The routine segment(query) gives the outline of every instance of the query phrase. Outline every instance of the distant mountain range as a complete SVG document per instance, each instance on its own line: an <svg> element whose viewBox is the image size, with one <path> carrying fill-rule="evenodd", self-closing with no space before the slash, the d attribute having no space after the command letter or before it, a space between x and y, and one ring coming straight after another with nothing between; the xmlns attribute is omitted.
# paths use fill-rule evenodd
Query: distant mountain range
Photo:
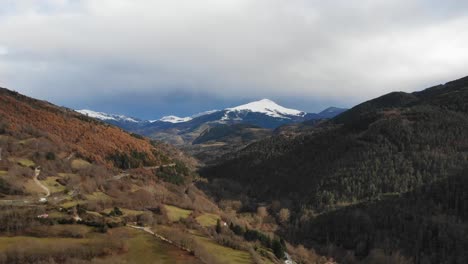
<svg viewBox="0 0 468 264"><path fill-rule="evenodd" d="M157 139L161 139L176 144L190 143L200 135L205 130L211 127L219 125L247 124L269 129L274 129L282 125L303 122L309 120L314 120L331 118L345 111L345 108L330 107L318 113L308 113L301 111L284 107L268 99L263 99L242 105L222 110L213 110L200 113L187 117L180 117L172 115L163 117L157 120L143 120L122 115L109 114L90 110L78 110L78 112L88 116L120 127L127 130Z"/></svg>

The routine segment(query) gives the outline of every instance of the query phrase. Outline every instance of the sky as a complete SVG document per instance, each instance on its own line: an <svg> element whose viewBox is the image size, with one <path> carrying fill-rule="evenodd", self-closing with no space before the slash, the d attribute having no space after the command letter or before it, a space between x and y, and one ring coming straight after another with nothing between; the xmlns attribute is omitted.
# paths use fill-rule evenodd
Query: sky
<svg viewBox="0 0 468 264"><path fill-rule="evenodd" d="M76 109L84 108L151 119L170 114L184 116L211 109L221 109L268 97L284 106L310 112L317 112L329 106L348 107L392 91L416 91L468 75L468 1L450 0L339 0L329 1L307 0L46 0L0 0L0 86L60 105Z"/></svg>

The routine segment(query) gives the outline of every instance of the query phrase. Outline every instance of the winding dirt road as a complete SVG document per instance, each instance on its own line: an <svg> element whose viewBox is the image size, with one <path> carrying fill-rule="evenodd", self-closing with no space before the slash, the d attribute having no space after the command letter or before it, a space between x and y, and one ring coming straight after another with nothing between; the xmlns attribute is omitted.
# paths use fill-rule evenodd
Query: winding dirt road
<svg viewBox="0 0 468 264"><path fill-rule="evenodd" d="M38 180L38 176L39 176L41 172L40 168L35 168L34 175L33 179L36 184L45 191L46 195L44 198L46 198L50 196L50 190Z"/></svg>

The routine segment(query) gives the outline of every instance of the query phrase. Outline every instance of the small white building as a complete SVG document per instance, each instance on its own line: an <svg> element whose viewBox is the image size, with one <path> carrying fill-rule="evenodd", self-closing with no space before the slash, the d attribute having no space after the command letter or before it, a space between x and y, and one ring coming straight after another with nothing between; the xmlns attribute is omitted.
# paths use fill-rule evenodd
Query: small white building
<svg viewBox="0 0 468 264"><path fill-rule="evenodd" d="M46 219L50 216L47 214L40 214L42 215L38 215L37 218L44 219Z"/></svg>

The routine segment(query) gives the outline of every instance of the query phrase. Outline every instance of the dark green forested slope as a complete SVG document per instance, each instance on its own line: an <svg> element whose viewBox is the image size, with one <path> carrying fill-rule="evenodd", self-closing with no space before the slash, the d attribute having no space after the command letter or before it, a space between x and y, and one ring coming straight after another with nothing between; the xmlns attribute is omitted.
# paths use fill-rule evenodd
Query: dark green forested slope
<svg viewBox="0 0 468 264"><path fill-rule="evenodd" d="M464 170L458 174L422 187L404 194L385 197L381 199L349 206L320 215L303 224L297 224L289 229L289 236L299 241L306 241L312 245L324 245L332 243L345 249L353 250L357 256L365 257L374 249L379 248L388 255L398 251L411 258L412 262L417 263L468 263L468 170Z"/></svg>
<svg viewBox="0 0 468 264"><path fill-rule="evenodd" d="M202 174L211 179L222 178L241 183L245 194L253 200L264 201L287 197L294 202L293 215L287 232L291 234L307 225L302 223L300 227L294 220L301 217L305 207L326 217L330 211L335 210L334 214L346 213L359 209L370 222L381 222L380 218L398 214L394 212L394 205L408 211L411 217L418 217L420 211L413 208L415 198L420 205L437 195L442 196L447 192L453 192L456 185L447 184L448 179L468 177L464 171L468 162L468 77L411 94L399 92L391 93L359 105L324 124L319 124L315 133L308 133L292 138L277 136L251 145L241 151L223 158L216 166L205 169ZM431 248L436 256L429 260L437 264L437 256L457 254L452 247L448 253L439 246L400 242L410 234L402 229L400 233L388 232L374 239L381 241L386 239L406 250L406 254L414 257L414 261L424 249ZM293 239L298 237L319 243L333 243L359 251L360 241L345 244L336 236L329 236L334 227L339 228L341 216L334 222L328 222L328 234L318 233L312 237L294 235ZM442 207L447 206L449 200L441 199L438 205L421 207L429 219ZM443 216L452 215L464 231L467 225L459 210L451 213L441 210ZM390 224L392 228L404 227L406 222L397 219ZM459 199L467 193L455 192L455 198L465 206L468 201ZM321 230L320 217L310 220ZM376 213L376 208L393 208ZM382 226L376 225L375 230L384 230ZM441 220L443 224L450 225L448 220ZM429 192L420 192L426 188L432 188ZM219 196L226 195L218 191Z"/></svg>

